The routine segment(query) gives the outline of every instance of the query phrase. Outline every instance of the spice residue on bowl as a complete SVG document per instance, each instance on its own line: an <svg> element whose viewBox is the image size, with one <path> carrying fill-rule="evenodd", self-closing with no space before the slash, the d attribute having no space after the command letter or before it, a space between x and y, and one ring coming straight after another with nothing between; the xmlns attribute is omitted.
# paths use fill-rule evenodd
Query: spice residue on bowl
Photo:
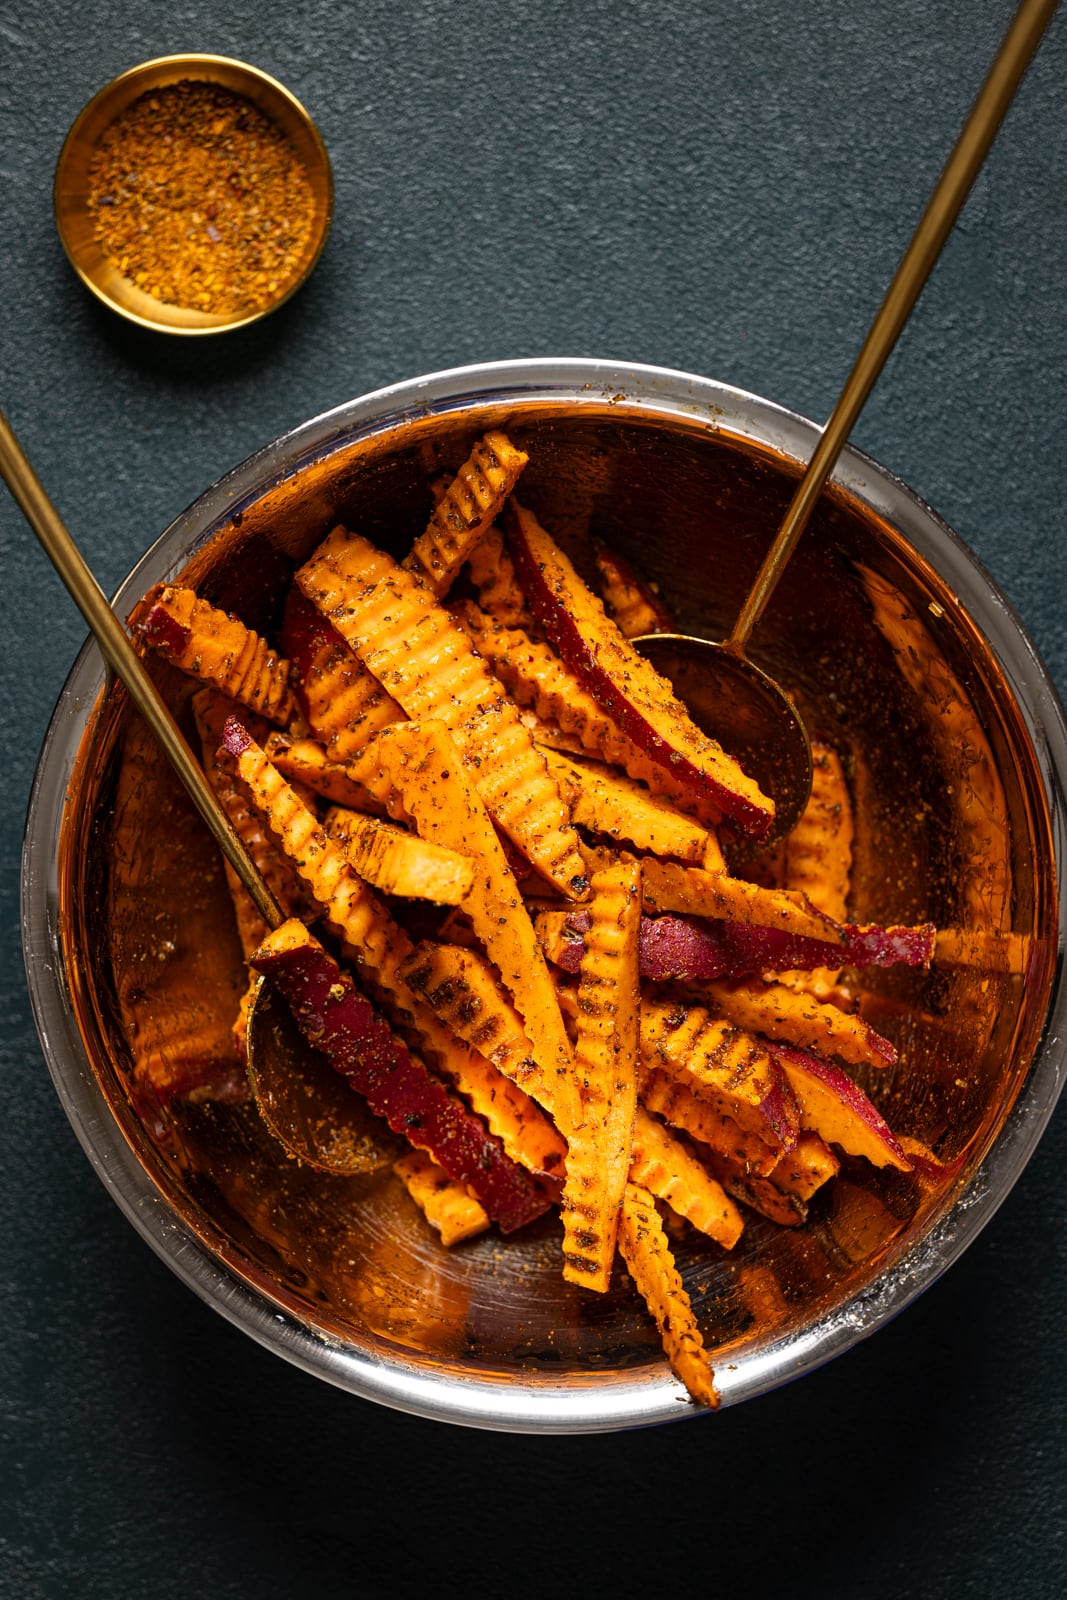
<svg viewBox="0 0 1067 1600"><path fill-rule="evenodd" d="M118 270L155 299L206 313L228 315L263 309L274 301L296 275L309 247L316 202L306 170L284 132L247 99L214 83L184 80L141 94L104 132L90 169L89 206L99 244Z"/></svg>

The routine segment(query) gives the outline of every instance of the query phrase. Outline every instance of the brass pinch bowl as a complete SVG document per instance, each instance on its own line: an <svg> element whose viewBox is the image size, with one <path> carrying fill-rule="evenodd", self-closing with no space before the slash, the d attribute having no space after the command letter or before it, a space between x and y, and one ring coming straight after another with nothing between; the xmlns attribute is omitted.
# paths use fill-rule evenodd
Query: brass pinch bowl
<svg viewBox="0 0 1067 1600"><path fill-rule="evenodd" d="M53 194L55 224L65 251L80 280L106 306L140 327L159 332L195 336L229 331L251 324L277 309L304 284L319 259L331 226L334 198L332 168L325 144L309 112L284 85L264 71L235 59L203 53L181 53L151 60L125 71L100 90L82 110L68 133L57 162ZM216 85L242 97L269 118L291 144L304 169L314 198L314 212L307 246L294 270L281 282L268 304L231 313L208 312L156 299L120 271L102 250L89 207L89 172L102 134L141 94L185 81Z"/></svg>

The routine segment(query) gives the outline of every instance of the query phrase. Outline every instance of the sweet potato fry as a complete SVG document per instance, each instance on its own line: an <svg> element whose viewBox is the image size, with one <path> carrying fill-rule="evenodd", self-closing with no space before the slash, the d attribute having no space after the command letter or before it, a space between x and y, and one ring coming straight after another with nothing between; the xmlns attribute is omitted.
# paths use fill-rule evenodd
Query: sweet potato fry
<svg viewBox="0 0 1067 1600"><path fill-rule="evenodd" d="M619 1247L627 1267L658 1326L670 1366L695 1402L714 1408L720 1404L710 1364L692 1306L674 1262L663 1226L648 1190L629 1182L625 1189L619 1233Z"/></svg>
<svg viewBox="0 0 1067 1600"><path fill-rule="evenodd" d="M740 979L716 979L701 987L720 1014L744 1028L767 1037L842 1058L852 1064L884 1067L894 1062L897 1054L893 1045L860 1017L778 983L761 983Z"/></svg>
<svg viewBox="0 0 1067 1600"><path fill-rule="evenodd" d="M470 857L427 840L381 820L347 808L333 807L327 814L326 825L331 837L341 844L349 863L361 877L386 894L425 900L445 905L460 905L470 893L474 876L474 865Z"/></svg>
<svg viewBox="0 0 1067 1600"><path fill-rule="evenodd" d="M275 730L264 740L264 750L271 762L288 778L302 784L316 794L336 804L373 815L385 815L386 806L343 767L331 761L324 746L314 738L293 736L288 732Z"/></svg>
<svg viewBox="0 0 1067 1600"><path fill-rule="evenodd" d="M576 1081L547 1077L534 1057L522 1020L507 996L491 964L478 951L457 945L424 941L417 945L398 970L411 989L422 996L442 1021L567 1128L575 1126L580 1119L580 1104Z"/></svg>
<svg viewBox="0 0 1067 1600"><path fill-rule="evenodd" d="M543 721L557 725L567 735L573 736L588 753L622 768L630 777L644 782L653 793L667 796L673 803L710 827L721 821L721 811L703 796L699 796L626 736L577 676L568 669L551 648L516 626L504 626L469 602L453 605L453 615L478 651L520 705L534 711Z"/></svg>
<svg viewBox="0 0 1067 1600"><path fill-rule="evenodd" d="M472 550L469 561L469 569L471 580L477 592L481 609L498 622L508 626L524 626L531 621L523 592L515 576L514 567L500 531L492 526Z"/></svg>
<svg viewBox="0 0 1067 1600"><path fill-rule="evenodd" d="M589 888L579 843L558 791L517 710L446 610L435 602L426 586L360 537L337 528L296 576L300 588L329 618L346 641L413 719L441 721L451 733L466 768L491 816L534 866L569 898L582 898Z"/></svg>
<svg viewBox="0 0 1067 1600"><path fill-rule="evenodd" d="M423 578L439 599L447 592L463 564L496 517L527 462L527 455L514 447L504 433L494 429L479 440L436 505L427 528L417 539L403 564L407 570Z"/></svg>
<svg viewBox="0 0 1067 1600"><path fill-rule="evenodd" d="M740 1028L710 1015L703 1007L645 997L641 1010L641 1058L646 1071L660 1070L782 1155L795 1145L799 1132L799 1116L795 1101L766 1047Z"/></svg>
<svg viewBox="0 0 1067 1600"><path fill-rule="evenodd" d="M485 1231L490 1225L488 1214L466 1186L453 1179L424 1151L414 1150L393 1164L393 1172L400 1178L412 1199L422 1212L428 1222L440 1235L442 1244L447 1248Z"/></svg>
<svg viewBox="0 0 1067 1600"><path fill-rule="evenodd" d="M193 590L160 583L135 608L129 619L132 628L174 665L215 686L247 708L273 723L285 726L296 707L289 681L290 665L257 634L235 618L199 599Z"/></svg>
<svg viewBox="0 0 1067 1600"><path fill-rule="evenodd" d="M294 585L287 598L281 633L283 646L291 657L299 686L299 697L305 718L316 738L325 746L329 761L340 766L358 757L380 730L405 718L405 712L311 602Z"/></svg>
<svg viewBox="0 0 1067 1600"><path fill-rule="evenodd" d="M642 1062L639 1078L639 1099L646 1109L701 1144L727 1155L752 1171L763 1174L774 1168L782 1153L780 1139L770 1146L704 1098L700 1098L681 1080L658 1068L650 1068Z"/></svg>
<svg viewBox="0 0 1067 1600"><path fill-rule="evenodd" d="M713 860L721 860L717 839L707 829L634 781L618 775L603 765L593 766L574 761L547 747L543 752L550 771L570 809L573 822L591 831L630 843L648 854L704 864L710 855Z"/></svg>
<svg viewBox="0 0 1067 1600"><path fill-rule="evenodd" d="M597 540L594 545L594 556L601 580L601 591L608 613L625 638L630 639L644 635L676 631L674 621L655 589L641 577L625 558L603 541Z"/></svg>
<svg viewBox="0 0 1067 1600"><path fill-rule="evenodd" d="M801 895L765 889L746 880L671 863L652 860L648 862L644 878L644 906L649 913L681 913L780 930L795 936L819 940L832 946L844 943L835 924L818 914Z"/></svg>
<svg viewBox="0 0 1067 1600"><path fill-rule="evenodd" d="M452 1178L470 1187L491 1217L507 1232L530 1221L548 1207L546 1197L525 1170L509 1160L496 1138L402 1046L345 974L299 921L290 920L271 932L253 958L255 968L269 977L287 1002L305 1035L367 1100L373 1112L419 1148L427 1151Z"/></svg>
<svg viewBox="0 0 1067 1600"><path fill-rule="evenodd" d="M615 863L599 867L592 877L590 920L580 972L575 1063L581 1089L582 1115L578 1126L568 1134L569 1147L562 1205L564 1278L597 1291L607 1292L614 1257L620 1208L628 1174L633 1123L636 1110L640 1004L637 943L640 914L640 865L625 856Z"/></svg>
<svg viewBox="0 0 1067 1600"><path fill-rule="evenodd" d="M488 813L470 779L446 728L439 722L400 724L382 733L373 750L382 769L400 791L421 835L449 847L468 849L479 865L465 907L523 1020L535 1059L560 1104L561 1085L573 1080L574 1062L545 960Z"/></svg>
<svg viewBox="0 0 1067 1600"><path fill-rule="evenodd" d="M534 516L513 498L501 519L519 580L535 616L563 659L624 733L671 775L717 807L741 831L756 839L766 836L773 824L774 804L717 743L697 728L669 685L622 635L566 556Z"/></svg>
<svg viewBox="0 0 1067 1600"><path fill-rule="evenodd" d="M728 1249L735 1245L743 1229L743 1217L721 1185L687 1147L643 1107L638 1105L634 1123L629 1178L649 1191L655 1198L666 1202L675 1213Z"/></svg>

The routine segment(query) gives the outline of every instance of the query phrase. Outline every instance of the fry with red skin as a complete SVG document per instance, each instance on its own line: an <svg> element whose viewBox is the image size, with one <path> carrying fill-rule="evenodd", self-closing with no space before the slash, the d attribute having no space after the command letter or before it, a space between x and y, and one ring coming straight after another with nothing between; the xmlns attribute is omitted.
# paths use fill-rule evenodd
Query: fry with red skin
<svg viewBox="0 0 1067 1600"><path fill-rule="evenodd" d="M719 1403L711 1367L696 1318L669 1248L666 1235L651 1195L638 1184L626 1184L619 1230L619 1248L628 1270L658 1326L670 1366L695 1402L715 1409Z"/></svg>
<svg viewBox="0 0 1067 1600"><path fill-rule="evenodd" d="M817 1134L804 1130L793 1150L784 1155L770 1172L762 1176L745 1169L743 1165L716 1152L709 1152L707 1163L730 1194L780 1226L797 1226L806 1220L809 1201L822 1185L836 1175L841 1164Z"/></svg>
<svg viewBox="0 0 1067 1600"><path fill-rule="evenodd" d="M767 836L774 819L774 804L722 748L694 725L670 686L625 639L563 553L533 515L512 498L501 518L516 571L534 615L563 659L624 732L664 768L718 808L740 831L757 839Z"/></svg>
<svg viewBox="0 0 1067 1600"><path fill-rule="evenodd" d="M536 714L548 727L559 727L564 736L576 740L580 749L620 769L710 827L719 824L722 814L718 807L694 792L623 733L612 718L547 644L533 637L519 626L502 624L468 601L452 605L452 615L519 705ZM561 748L543 729L538 735L540 742Z"/></svg>
<svg viewBox="0 0 1067 1600"><path fill-rule="evenodd" d="M172 664L213 685L250 710L273 723L286 725L296 705L289 681L290 663L270 648L264 639L233 617L199 599L192 589L159 583L136 606L129 619L131 627Z"/></svg>
<svg viewBox="0 0 1067 1600"><path fill-rule="evenodd" d="M446 593L466 560L491 525L528 461L526 453L515 448L504 433L492 429L479 440L438 501L427 528L416 540L403 566L423 579L439 599Z"/></svg>
<svg viewBox="0 0 1067 1600"><path fill-rule="evenodd" d="M629 639L651 634L677 632L674 620L653 587L643 579L623 556L603 541L594 541L594 556L601 580L601 590L607 611L625 638Z"/></svg>
<svg viewBox="0 0 1067 1600"><path fill-rule="evenodd" d="M591 879L590 923L579 978L575 1068L581 1088L582 1114L579 1124L568 1135L568 1156L562 1203L564 1278L601 1293L608 1290L615 1250L619 1213L630 1164L630 1149L637 1098L640 1001L637 944L640 915L640 865L625 856L614 863L598 867Z"/></svg>
<svg viewBox="0 0 1067 1600"><path fill-rule="evenodd" d="M912 1163L898 1140L867 1096L842 1070L813 1053L793 1047L775 1044L770 1049L789 1081L800 1108L802 1128L816 1132L828 1144L838 1144L847 1154L864 1156L876 1166L890 1165L904 1172L912 1171Z"/></svg>
<svg viewBox="0 0 1067 1600"><path fill-rule="evenodd" d="M650 914L675 913L778 929L794 936L821 940L836 946L843 942L835 923L820 915L801 895L765 889L749 881L670 862L649 860L644 876L644 909Z"/></svg>
<svg viewBox="0 0 1067 1600"><path fill-rule="evenodd" d="M559 793L516 708L458 626L425 585L357 535L337 528L296 576L298 584L413 719L440 721L451 732L462 762L491 816L537 869L569 899L582 899L588 892L586 869L579 842Z"/></svg>
<svg viewBox="0 0 1067 1600"><path fill-rule="evenodd" d="M414 1150L394 1163L392 1170L400 1179L429 1224L439 1233L442 1245L448 1248L486 1230L490 1225L490 1219L478 1200L471 1195L467 1187L453 1179L424 1151Z"/></svg>
<svg viewBox="0 0 1067 1600"><path fill-rule="evenodd" d="M499 1142L407 1050L304 925L292 919L271 932L252 958L252 965L269 979L286 1001L306 1038L367 1100L371 1110L416 1147L426 1151L454 1179L468 1186L505 1233L524 1225L545 1211L549 1203L530 1175L508 1158Z"/></svg>

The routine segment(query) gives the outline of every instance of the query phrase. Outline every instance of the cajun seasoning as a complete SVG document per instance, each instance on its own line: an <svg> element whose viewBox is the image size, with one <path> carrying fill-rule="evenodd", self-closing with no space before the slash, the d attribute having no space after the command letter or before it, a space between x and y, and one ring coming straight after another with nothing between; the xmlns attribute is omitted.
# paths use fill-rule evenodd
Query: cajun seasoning
<svg viewBox="0 0 1067 1600"><path fill-rule="evenodd" d="M89 205L100 245L116 268L154 298L185 308L225 315L264 309L298 272L311 238L316 202L306 171L284 132L246 98L215 84L184 80L140 95L104 132L89 173Z"/></svg>

